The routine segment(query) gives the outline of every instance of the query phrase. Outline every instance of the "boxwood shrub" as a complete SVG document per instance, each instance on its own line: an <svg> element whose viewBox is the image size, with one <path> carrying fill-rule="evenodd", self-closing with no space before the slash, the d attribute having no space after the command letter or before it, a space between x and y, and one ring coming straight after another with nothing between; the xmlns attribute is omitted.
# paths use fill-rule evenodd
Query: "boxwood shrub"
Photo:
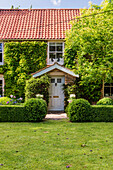
<svg viewBox="0 0 113 170"><path fill-rule="evenodd" d="M97 105L113 105L113 100L110 98L106 97L101 99L97 102L96 106Z"/></svg>
<svg viewBox="0 0 113 170"><path fill-rule="evenodd" d="M103 105L104 106L100 105L93 105L91 108L91 114L90 112L91 116L91 119L89 119L93 122L113 122L113 106L105 105L107 106Z"/></svg>
<svg viewBox="0 0 113 170"><path fill-rule="evenodd" d="M67 114L70 120L70 121L75 122L88 122L86 121L91 122L113 122L113 105L94 105L90 106L89 103L88 103L82 99L76 99L71 102L73 103L69 103L69 104L66 110L67 110Z"/></svg>
<svg viewBox="0 0 113 170"><path fill-rule="evenodd" d="M30 121L35 122L42 121L42 120L45 116L47 113L47 106L46 102L42 99L36 99L32 98L34 99L30 99L23 105L0 105L0 122L28 122Z"/></svg>
<svg viewBox="0 0 113 170"><path fill-rule="evenodd" d="M43 117L44 119L47 113L47 105L45 101L46 100L34 98L30 98L32 99L28 99L25 104L24 107L25 105L25 109L28 119L28 121L35 122L42 121Z"/></svg>
<svg viewBox="0 0 113 170"><path fill-rule="evenodd" d="M83 99L73 99L73 100L68 106L68 110L67 110L70 121L75 122L84 122L89 121L90 117L89 119L91 108L90 104L87 100Z"/></svg>
<svg viewBox="0 0 113 170"><path fill-rule="evenodd" d="M24 122L28 121L28 119L25 111L25 107L24 106L16 105L0 105L0 122Z"/></svg>

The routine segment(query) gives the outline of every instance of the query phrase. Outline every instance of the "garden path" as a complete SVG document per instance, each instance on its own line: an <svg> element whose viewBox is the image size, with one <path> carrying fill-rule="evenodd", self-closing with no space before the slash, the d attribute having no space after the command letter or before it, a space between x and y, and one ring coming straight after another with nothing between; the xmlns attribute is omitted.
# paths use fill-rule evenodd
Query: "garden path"
<svg viewBox="0 0 113 170"><path fill-rule="evenodd" d="M46 115L45 119L59 120L62 119L67 119L67 114L65 113L50 113Z"/></svg>

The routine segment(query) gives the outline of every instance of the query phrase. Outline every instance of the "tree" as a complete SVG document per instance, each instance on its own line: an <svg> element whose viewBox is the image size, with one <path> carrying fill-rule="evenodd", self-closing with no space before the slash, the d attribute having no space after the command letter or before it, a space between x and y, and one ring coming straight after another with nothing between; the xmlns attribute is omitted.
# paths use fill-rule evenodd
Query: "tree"
<svg viewBox="0 0 113 170"><path fill-rule="evenodd" d="M100 91L102 85L102 81L112 81L113 79L113 4L108 1L109 0L104 0L101 4L100 6L96 5L90 4L90 8L88 10L86 9L81 10L81 15L71 22L72 26L71 30L67 32L65 50L65 65L70 68L74 70L76 74L77 72L80 76L79 87L80 85L82 90L87 89L87 93L89 88L91 88L89 94L87 95L92 95L91 101L95 101L99 98L101 93L98 93L98 94L98 98L96 93L98 88L98 92ZM91 87L92 84L92 89Z"/></svg>
<svg viewBox="0 0 113 170"><path fill-rule="evenodd" d="M14 4L13 6L12 4L11 9L19 9L20 8L20 4L19 6L14 8Z"/></svg>

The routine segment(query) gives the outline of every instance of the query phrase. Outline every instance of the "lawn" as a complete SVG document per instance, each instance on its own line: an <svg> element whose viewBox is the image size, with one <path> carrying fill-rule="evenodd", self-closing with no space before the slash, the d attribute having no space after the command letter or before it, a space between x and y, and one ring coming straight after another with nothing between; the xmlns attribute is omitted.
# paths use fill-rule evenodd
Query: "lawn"
<svg viewBox="0 0 113 170"><path fill-rule="evenodd" d="M0 123L0 168L4 170L6 169L9 170L17 169L26 170L61 170L66 169L70 166L70 169L78 170L87 169L103 170L113 169L113 123L72 123L67 120L47 120L40 123Z"/></svg>

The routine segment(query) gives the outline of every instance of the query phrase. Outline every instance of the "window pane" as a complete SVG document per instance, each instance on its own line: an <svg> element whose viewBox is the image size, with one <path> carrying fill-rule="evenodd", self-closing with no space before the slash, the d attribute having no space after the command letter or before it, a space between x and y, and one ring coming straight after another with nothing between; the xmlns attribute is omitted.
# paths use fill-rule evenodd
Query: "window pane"
<svg viewBox="0 0 113 170"><path fill-rule="evenodd" d="M110 83L105 83L104 87L105 86L110 86Z"/></svg>
<svg viewBox="0 0 113 170"><path fill-rule="evenodd" d="M2 97L2 88L0 86L0 97Z"/></svg>
<svg viewBox="0 0 113 170"><path fill-rule="evenodd" d="M61 83L61 79L59 79L61 78L57 79L57 83Z"/></svg>
<svg viewBox="0 0 113 170"><path fill-rule="evenodd" d="M49 51L55 51L55 46L49 46Z"/></svg>
<svg viewBox="0 0 113 170"><path fill-rule="evenodd" d="M104 96L107 96L105 97L110 96L110 88L109 87L105 87L104 90Z"/></svg>
<svg viewBox="0 0 113 170"><path fill-rule="evenodd" d="M49 51L55 51L55 43L49 43Z"/></svg>
<svg viewBox="0 0 113 170"><path fill-rule="evenodd" d="M56 46L63 46L63 43L56 43Z"/></svg>
<svg viewBox="0 0 113 170"><path fill-rule="evenodd" d="M55 83L55 79L51 79L51 83Z"/></svg>
<svg viewBox="0 0 113 170"><path fill-rule="evenodd" d="M55 58L55 54L54 53L50 53L49 56L49 57L51 60L53 62Z"/></svg>
<svg viewBox="0 0 113 170"><path fill-rule="evenodd" d="M2 52L2 43L0 43L0 52Z"/></svg>
<svg viewBox="0 0 113 170"><path fill-rule="evenodd" d="M0 80L0 97L2 97L2 80Z"/></svg>
<svg viewBox="0 0 113 170"><path fill-rule="evenodd" d="M55 43L49 43L49 46L55 46Z"/></svg>
<svg viewBox="0 0 113 170"><path fill-rule="evenodd" d="M111 87L111 96L113 96L113 87Z"/></svg>
<svg viewBox="0 0 113 170"><path fill-rule="evenodd" d="M0 62L2 62L2 53L0 53Z"/></svg>
<svg viewBox="0 0 113 170"><path fill-rule="evenodd" d="M56 50L62 52L63 51L63 47L62 46L58 46L57 45Z"/></svg>
<svg viewBox="0 0 113 170"><path fill-rule="evenodd" d="M56 56L58 60L57 60L59 63L60 59L61 57L62 59L62 53L57 53Z"/></svg>
<svg viewBox="0 0 113 170"><path fill-rule="evenodd" d="M0 80L0 88L2 85L2 80Z"/></svg>

